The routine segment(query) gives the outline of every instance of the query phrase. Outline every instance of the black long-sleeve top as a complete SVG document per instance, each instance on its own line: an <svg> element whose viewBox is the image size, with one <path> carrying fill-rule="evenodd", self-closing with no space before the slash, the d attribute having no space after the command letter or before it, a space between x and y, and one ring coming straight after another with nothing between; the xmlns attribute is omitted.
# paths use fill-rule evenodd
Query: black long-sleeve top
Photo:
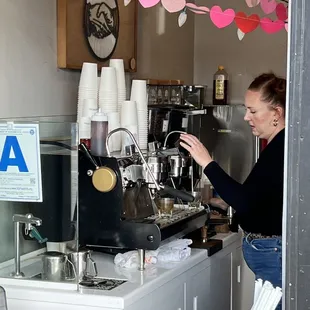
<svg viewBox="0 0 310 310"><path fill-rule="evenodd" d="M221 198L236 211L237 220L244 231L255 233L260 233L267 236L276 235L282 235L283 192L284 154L284 135L285 131L283 128L271 141L262 152L257 162L254 166L251 172L242 185L233 179L214 161L207 165L204 172Z"/></svg>

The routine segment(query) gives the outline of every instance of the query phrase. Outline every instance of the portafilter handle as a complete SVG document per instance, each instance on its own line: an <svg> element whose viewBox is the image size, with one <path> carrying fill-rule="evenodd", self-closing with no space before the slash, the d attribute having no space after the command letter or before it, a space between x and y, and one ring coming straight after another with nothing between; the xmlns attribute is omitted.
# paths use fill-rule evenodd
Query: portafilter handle
<svg viewBox="0 0 310 310"><path fill-rule="evenodd" d="M162 194L168 194L174 197L174 198L178 198L185 202L192 202L194 201L194 197L189 193L185 191L175 189L169 186L161 186L161 191L159 192L160 196Z"/></svg>

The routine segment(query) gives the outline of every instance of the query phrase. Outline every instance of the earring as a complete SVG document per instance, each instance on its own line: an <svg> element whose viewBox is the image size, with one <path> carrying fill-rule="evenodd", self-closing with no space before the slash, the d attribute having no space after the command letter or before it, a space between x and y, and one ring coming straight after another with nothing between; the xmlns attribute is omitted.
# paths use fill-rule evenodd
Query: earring
<svg viewBox="0 0 310 310"><path fill-rule="evenodd" d="M276 119L274 119L273 124L275 127L278 125L278 120Z"/></svg>

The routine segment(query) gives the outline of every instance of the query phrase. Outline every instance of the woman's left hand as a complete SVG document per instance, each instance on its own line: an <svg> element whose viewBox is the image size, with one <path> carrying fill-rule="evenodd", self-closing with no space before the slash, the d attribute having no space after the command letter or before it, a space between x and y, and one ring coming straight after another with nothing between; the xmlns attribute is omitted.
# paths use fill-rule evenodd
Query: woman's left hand
<svg viewBox="0 0 310 310"><path fill-rule="evenodd" d="M180 145L184 148L189 151L191 155L198 164L204 169L209 163L213 161L208 151L200 141L195 136L188 134L181 134L180 139L185 142L180 142Z"/></svg>

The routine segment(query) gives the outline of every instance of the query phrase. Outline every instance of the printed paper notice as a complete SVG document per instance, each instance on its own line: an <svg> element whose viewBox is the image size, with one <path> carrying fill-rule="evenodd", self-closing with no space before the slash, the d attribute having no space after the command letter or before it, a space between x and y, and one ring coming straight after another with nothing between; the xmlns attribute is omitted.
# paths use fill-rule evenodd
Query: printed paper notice
<svg viewBox="0 0 310 310"><path fill-rule="evenodd" d="M42 202L42 187L41 170L40 151L39 128L39 124L22 124L4 123L0 125L0 200L5 201L36 202Z"/></svg>

